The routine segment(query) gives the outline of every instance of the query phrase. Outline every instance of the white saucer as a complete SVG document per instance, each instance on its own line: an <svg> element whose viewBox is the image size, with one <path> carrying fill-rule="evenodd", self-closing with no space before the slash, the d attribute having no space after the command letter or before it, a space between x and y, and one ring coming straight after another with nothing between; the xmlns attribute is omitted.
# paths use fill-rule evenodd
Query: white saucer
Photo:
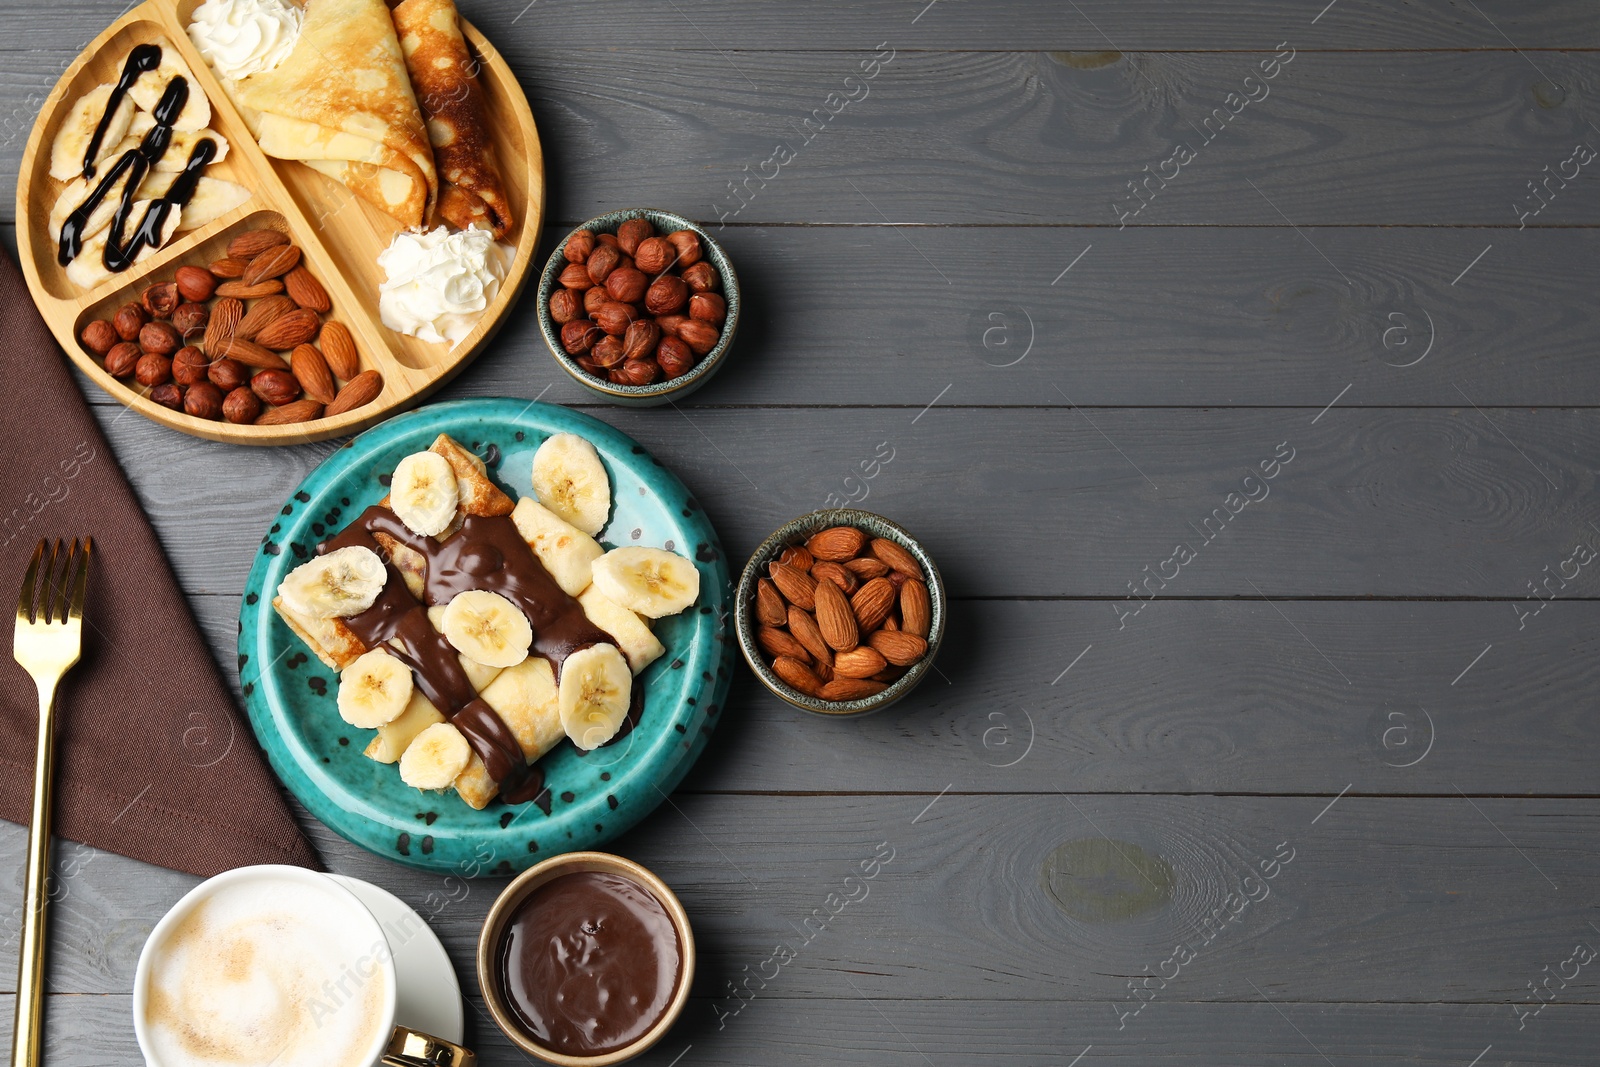
<svg viewBox="0 0 1600 1067"><path fill-rule="evenodd" d="M464 1039L464 1011L459 984L452 965L440 941L421 916L393 894L375 885L347 876L328 875L356 895L383 928L394 959L397 983L396 1024L459 1044Z"/></svg>

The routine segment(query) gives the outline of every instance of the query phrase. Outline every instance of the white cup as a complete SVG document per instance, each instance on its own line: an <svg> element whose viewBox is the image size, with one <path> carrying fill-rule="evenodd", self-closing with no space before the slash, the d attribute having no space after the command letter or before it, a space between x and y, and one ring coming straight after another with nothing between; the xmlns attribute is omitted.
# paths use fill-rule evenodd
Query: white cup
<svg viewBox="0 0 1600 1067"><path fill-rule="evenodd" d="M257 1035L257 1045L280 1047L276 1055L263 1055L260 1067L286 1067L282 1057L288 1049L329 1044L337 1031L346 1051L336 1061L318 1052L306 1060L327 1067L369 1067L378 1063L471 1065L473 1054L435 1038L395 1026L396 976L392 953L380 923L352 892L331 878L296 866L264 865L234 869L202 882L176 903L154 928L141 953L134 980L133 1009L136 1038L149 1067L180 1067L208 1061L203 1055L182 1052L174 1024L152 1022L152 1000L161 994L154 970L168 961L163 957L185 949L171 941L204 904L214 901L225 917L231 907L247 918L252 907L241 891L258 888L294 921L304 914L308 931L319 926L324 936L316 944L332 946L324 953L310 952L322 973L299 973L293 990L271 984L282 973L269 962L252 966L259 945L270 951L260 938L231 940L236 958L204 954L191 967L217 968L239 984L238 996L252 998L239 1011L241 1030L246 1018L275 1005L286 1005L271 1022L286 1032ZM216 1035L229 1025L215 1016L188 1020L197 1030ZM326 1020L337 1026L324 1043L320 1029ZM293 912L293 906L317 910L315 915ZM191 1007L188 1014L205 1015L201 1007ZM234 1058L229 1061L244 1067L247 1061ZM179 1017L183 1010L166 1008ZM313 980L328 975L320 985Z"/></svg>

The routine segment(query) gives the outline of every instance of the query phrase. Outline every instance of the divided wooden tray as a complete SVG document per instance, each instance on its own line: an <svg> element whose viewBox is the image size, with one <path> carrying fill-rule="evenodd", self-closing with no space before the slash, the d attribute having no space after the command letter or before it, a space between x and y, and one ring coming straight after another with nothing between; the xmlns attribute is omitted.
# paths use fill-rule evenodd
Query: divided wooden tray
<svg viewBox="0 0 1600 1067"><path fill-rule="evenodd" d="M414 404L451 379L485 346L519 295L536 248L544 212L544 168L539 138L525 94L501 55L464 19L461 30L479 62L478 76L516 224L504 240L515 245L515 257L497 295L471 333L456 345L431 344L387 330L378 317L378 286L384 277L375 260L400 228L399 223L303 164L266 157L187 35L188 16L201 0L147 0L111 24L67 69L46 100L25 149L17 187L17 235L20 264L34 299L58 340L82 370L109 394L155 421L199 437L242 444L302 443L360 431ZM170 280L178 266L206 264L222 257L232 235L259 227L279 229L303 250L305 264L331 293L334 319L348 325L360 351L363 367L380 370L385 386L376 400L344 414L297 424L255 426L200 419L152 402L142 387L113 378L77 338L90 320L110 317L121 304L136 300L149 282ZM209 166L205 173L249 187L254 195L240 207L195 230L184 232L122 274L89 291L77 290L59 266L47 222L62 184L49 176L50 151L58 126L76 99L97 85L116 80L129 49L148 42L178 50L213 109L212 127L230 142L226 158Z"/></svg>

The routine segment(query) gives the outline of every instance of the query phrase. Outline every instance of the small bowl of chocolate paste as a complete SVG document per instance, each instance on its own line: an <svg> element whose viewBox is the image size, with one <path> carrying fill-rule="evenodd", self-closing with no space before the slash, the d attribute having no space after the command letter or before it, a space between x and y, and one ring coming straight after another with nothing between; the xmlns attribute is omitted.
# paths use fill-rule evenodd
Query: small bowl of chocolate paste
<svg viewBox="0 0 1600 1067"><path fill-rule="evenodd" d="M685 910L670 889L649 870L618 856L597 852L573 852L548 859L518 876L493 904L480 937L477 958L479 983L495 1022L521 1050L561 1067L604 1067L631 1059L648 1050L670 1029L686 1002L695 966L694 941Z"/></svg>

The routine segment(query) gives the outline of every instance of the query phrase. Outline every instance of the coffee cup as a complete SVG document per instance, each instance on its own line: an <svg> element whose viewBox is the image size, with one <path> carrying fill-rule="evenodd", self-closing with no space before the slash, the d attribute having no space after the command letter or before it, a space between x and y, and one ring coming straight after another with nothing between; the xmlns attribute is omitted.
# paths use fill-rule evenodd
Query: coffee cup
<svg viewBox="0 0 1600 1067"><path fill-rule="evenodd" d="M179 900L155 927L142 950L134 978L133 1007L136 1038L149 1067L201 1067L223 1062L240 1067L426 1067L433 1064L472 1067L475 1054L451 1043L395 1025L397 983L392 951L381 924L353 893L330 877L295 866L265 865L235 869L206 880Z"/></svg>

